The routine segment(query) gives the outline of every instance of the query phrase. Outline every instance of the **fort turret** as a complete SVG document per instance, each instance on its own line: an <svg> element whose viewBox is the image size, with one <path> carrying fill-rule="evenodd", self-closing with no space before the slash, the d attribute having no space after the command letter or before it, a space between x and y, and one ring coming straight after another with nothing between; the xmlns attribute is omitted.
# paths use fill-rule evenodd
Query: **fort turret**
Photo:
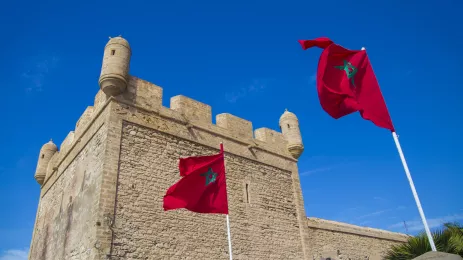
<svg viewBox="0 0 463 260"><path fill-rule="evenodd" d="M51 139L49 142L43 145L40 151L36 171L34 176L37 182L41 185L43 184L46 175L47 169L49 162L53 155L57 152L58 148L57 147L53 142Z"/></svg>
<svg viewBox="0 0 463 260"><path fill-rule="evenodd" d="M123 38L119 36L117 37L111 38L105 46L103 59L101 72L99 80L99 84L101 89L106 95L111 96L116 96L122 93L126 89L129 76L129 69L131 54L131 49L128 41Z"/></svg>
<svg viewBox="0 0 463 260"><path fill-rule="evenodd" d="M298 120L295 114L286 110L280 118L279 123L281 131L288 143L287 148L291 154L295 159L299 158L302 153L304 149Z"/></svg>

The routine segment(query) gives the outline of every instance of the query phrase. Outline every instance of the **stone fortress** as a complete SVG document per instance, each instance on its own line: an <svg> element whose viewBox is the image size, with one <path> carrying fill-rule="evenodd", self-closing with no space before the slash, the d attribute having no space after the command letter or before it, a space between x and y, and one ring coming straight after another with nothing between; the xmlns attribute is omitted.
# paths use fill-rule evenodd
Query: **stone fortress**
<svg viewBox="0 0 463 260"><path fill-rule="evenodd" d="M178 180L178 158L218 153L220 142L224 142L233 255L234 259L353 259L379 259L391 245L406 241L407 235L314 218L306 218L299 178L297 160L304 148L296 115L285 110L279 121L281 133L264 127L254 130L251 122L227 113L216 115L216 124L212 124L211 106L181 95L172 97L169 108L162 106L163 88L129 74L131 51L128 41L120 37L110 39L105 47L98 91L93 106L87 107L75 126L58 148L52 141L44 144L40 151L35 177L41 188L40 197L29 255L29 259L37 260L90 259L229 259L225 215L199 214L183 210L164 212L161 204L167 188Z"/></svg>

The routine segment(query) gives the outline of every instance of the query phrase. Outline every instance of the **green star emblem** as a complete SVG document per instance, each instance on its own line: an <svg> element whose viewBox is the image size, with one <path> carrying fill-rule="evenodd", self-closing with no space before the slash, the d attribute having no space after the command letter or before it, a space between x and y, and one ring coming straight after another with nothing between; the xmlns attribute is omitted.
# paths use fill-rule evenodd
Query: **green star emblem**
<svg viewBox="0 0 463 260"><path fill-rule="evenodd" d="M206 172L199 175L204 176L205 176L206 181L205 185L207 186L212 183L216 181L217 175L217 173L213 172L212 168L208 168L210 169Z"/></svg>
<svg viewBox="0 0 463 260"><path fill-rule="evenodd" d="M343 70L345 71L348 78L349 79L350 79L353 86L355 87L354 78L355 74L357 73L358 69L349 62L345 60L343 61L345 65L339 66L333 66L338 69Z"/></svg>

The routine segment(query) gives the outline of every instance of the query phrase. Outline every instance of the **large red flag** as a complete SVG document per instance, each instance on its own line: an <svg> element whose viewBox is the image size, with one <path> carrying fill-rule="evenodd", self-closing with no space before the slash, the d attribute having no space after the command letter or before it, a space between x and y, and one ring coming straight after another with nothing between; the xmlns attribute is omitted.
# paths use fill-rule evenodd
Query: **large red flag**
<svg viewBox="0 0 463 260"><path fill-rule="evenodd" d="M209 213L228 214L228 207L226 183L223 148L221 152L215 155L181 158L179 164L180 175L182 178L168 189L164 198L163 206L165 211L183 208L199 213Z"/></svg>
<svg viewBox="0 0 463 260"><path fill-rule="evenodd" d="M364 119L372 121L377 126L388 129L394 132L394 127L383 97L377 80L365 50L349 50L332 42L329 38L322 37L311 40L298 40L304 50L313 47L318 47L324 49L319 60L317 74L317 89L321 106L329 115L336 119L358 111Z"/></svg>

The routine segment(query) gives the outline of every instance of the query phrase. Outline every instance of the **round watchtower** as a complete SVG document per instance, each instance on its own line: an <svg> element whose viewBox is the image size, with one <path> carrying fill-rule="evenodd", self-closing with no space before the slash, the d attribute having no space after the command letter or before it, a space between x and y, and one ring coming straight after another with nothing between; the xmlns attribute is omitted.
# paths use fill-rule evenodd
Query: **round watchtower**
<svg viewBox="0 0 463 260"><path fill-rule="evenodd" d="M50 160L54 154L58 149L56 145L54 144L52 140L49 141L49 142L43 145L40 151L36 171L34 176L37 182L41 185L43 184L46 174L48 165Z"/></svg>
<svg viewBox="0 0 463 260"><path fill-rule="evenodd" d="M279 123L281 131L288 143L287 147L289 151L295 159L299 158L302 153L304 149L298 120L295 114L286 110L280 118Z"/></svg>
<svg viewBox="0 0 463 260"><path fill-rule="evenodd" d="M105 46L103 59L101 72L99 80L99 84L102 91L109 96L116 96L122 93L126 89L128 80L130 59L131 57L131 49L128 41L123 38L119 36L117 37L111 38Z"/></svg>

